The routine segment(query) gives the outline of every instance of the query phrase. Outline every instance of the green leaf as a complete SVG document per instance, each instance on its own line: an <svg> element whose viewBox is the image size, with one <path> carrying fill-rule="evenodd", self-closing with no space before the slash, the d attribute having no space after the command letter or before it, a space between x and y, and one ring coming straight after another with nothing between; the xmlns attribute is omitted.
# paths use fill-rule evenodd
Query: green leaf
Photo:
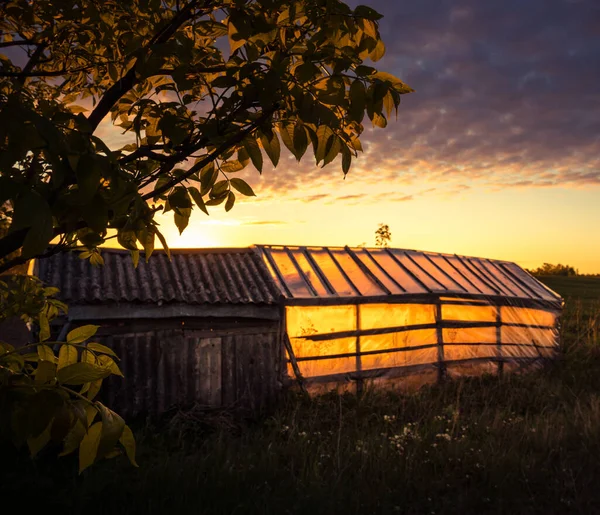
<svg viewBox="0 0 600 515"><path fill-rule="evenodd" d="M363 18L375 21L380 20L383 16L376 11L370 7L363 5L358 5L354 10L354 16L359 18Z"/></svg>
<svg viewBox="0 0 600 515"><path fill-rule="evenodd" d="M84 342L96 334L97 330L100 326L94 325L86 325L77 328L69 332L66 340L68 343L77 344Z"/></svg>
<svg viewBox="0 0 600 515"><path fill-rule="evenodd" d="M130 254L132 259L133 264L135 269L137 269L139 263L139 259L140 251L136 249L137 250L130 250Z"/></svg>
<svg viewBox="0 0 600 515"><path fill-rule="evenodd" d="M366 106L366 91L364 85L361 80L355 79L350 86L350 114L352 119L360 124L363 119Z"/></svg>
<svg viewBox="0 0 600 515"><path fill-rule="evenodd" d="M235 202L235 195L231 190L228 194L226 203L225 204L225 211L227 212L231 210Z"/></svg>
<svg viewBox="0 0 600 515"><path fill-rule="evenodd" d="M347 146L344 143L342 146L342 170L345 176L349 172L351 164L351 153Z"/></svg>
<svg viewBox="0 0 600 515"><path fill-rule="evenodd" d="M136 444L135 439L131 430L126 424L121 435L119 441L124 448L127 456L130 462L133 466L138 467L135 457L136 451Z"/></svg>
<svg viewBox="0 0 600 515"><path fill-rule="evenodd" d="M162 234L158 229L155 229L156 234L160 241L166 253L169 260L171 259L170 250L166 241L166 240Z"/></svg>
<svg viewBox="0 0 600 515"><path fill-rule="evenodd" d="M51 438L50 429L51 431L51 423L49 423L47 427L38 435L27 439L27 444L32 458L36 456L49 442Z"/></svg>
<svg viewBox="0 0 600 515"><path fill-rule="evenodd" d="M294 127L293 136L293 142L297 157L298 161L302 158L305 153L308 146L308 140L306 130L303 126L298 124Z"/></svg>
<svg viewBox="0 0 600 515"><path fill-rule="evenodd" d="M257 141L253 137L247 136L243 141L243 145L245 149L248 153L253 164L258 171L262 174L263 159L261 151Z"/></svg>
<svg viewBox="0 0 600 515"><path fill-rule="evenodd" d="M191 208L178 208L174 215L174 222L178 229L180 234L181 234L188 225L191 214Z"/></svg>
<svg viewBox="0 0 600 515"><path fill-rule="evenodd" d="M49 361L42 361L44 360L38 362L35 373L35 384L46 384L51 382L55 379L56 375L56 365Z"/></svg>
<svg viewBox="0 0 600 515"><path fill-rule="evenodd" d="M113 450L123 433L125 426L124 420L117 414L99 402L94 403L99 409L102 420L102 431L97 453L97 458L105 457L109 452Z"/></svg>
<svg viewBox="0 0 600 515"><path fill-rule="evenodd" d="M96 459L102 433L102 422L97 422L88 429L87 433L83 438L79 447L79 473L81 474L83 471L94 463Z"/></svg>
<svg viewBox="0 0 600 515"><path fill-rule="evenodd" d="M379 39L375 47L371 52L369 55L370 59L374 62L376 62L380 60L385 54L385 45L381 39Z"/></svg>
<svg viewBox="0 0 600 515"><path fill-rule="evenodd" d="M39 326L40 324L39 338L40 342L45 341L50 338L51 333L50 332L49 320L46 312L42 311L39 316Z"/></svg>
<svg viewBox="0 0 600 515"><path fill-rule="evenodd" d="M63 448L59 455L59 456L63 456L68 455L72 453L79 448L82 441L86 434L86 427L83 426L81 420L77 420L77 421L73 426L70 431L64 439Z"/></svg>
<svg viewBox="0 0 600 515"><path fill-rule="evenodd" d="M196 204L205 214L209 215L209 214L202 196L198 189L195 187L188 187L188 191L190 195Z"/></svg>
<svg viewBox="0 0 600 515"><path fill-rule="evenodd" d="M230 182L233 187L238 191L246 196L256 196L251 187L243 180L239 178L233 178Z"/></svg>
<svg viewBox="0 0 600 515"><path fill-rule="evenodd" d="M89 400L93 400L99 392L102 384L102 379L99 379L90 383L89 382L89 387L87 391L86 396Z"/></svg>
<svg viewBox="0 0 600 515"><path fill-rule="evenodd" d="M59 370L78 361L78 352L76 348L68 344L62 344L59 349L58 364L57 370Z"/></svg>
<svg viewBox="0 0 600 515"><path fill-rule="evenodd" d="M280 158L280 145L279 140L276 133L273 131L271 139L265 133L260 133L260 139L264 149L271 161L275 167L277 166Z"/></svg>
<svg viewBox="0 0 600 515"><path fill-rule="evenodd" d="M317 130L317 139L318 145L315 151L315 156L317 165L318 164L325 159L326 153L328 149L328 144L330 139L333 135L333 132L329 126L325 125L321 125Z"/></svg>
<svg viewBox="0 0 600 515"><path fill-rule="evenodd" d="M97 353L104 354L106 354L114 357L117 358L117 354L110 348L102 344L95 342L90 342L85 346L89 349Z"/></svg>
<svg viewBox="0 0 600 515"><path fill-rule="evenodd" d="M124 376L120 369L114 360L109 356L103 354L98 356L98 360L102 366L108 368L112 374L117 376L124 377Z"/></svg>
<svg viewBox="0 0 600 515"><path fill-rule="evenodd" d="M108 377L111 373L111 369L89 363L84 362L81 362L67 366L57 372L57 379L60 384L73 385L82 385L85 383L94 381Z"/></svg>
<svg viewBox="0 0 600 515"><path fill-rule="evenodd" d="M39 344L37 347L37 352L40 359L55 364L57 363L57 359L51 347L47 345Z"/></svg>

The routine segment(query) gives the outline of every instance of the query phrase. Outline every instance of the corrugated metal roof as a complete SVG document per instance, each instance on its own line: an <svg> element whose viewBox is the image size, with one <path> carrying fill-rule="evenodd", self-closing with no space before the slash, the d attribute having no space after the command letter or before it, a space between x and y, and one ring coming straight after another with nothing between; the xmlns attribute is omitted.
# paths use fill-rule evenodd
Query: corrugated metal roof
<svg viewBox="0 0 600 515"><path fill-rule="evenodd" d="M374 248L275 246L257 246L270 273L288 299L299 299L349 297L371 297L424 294L495 297L503 297L555 303L561 303L561 297L541 283L514 263L503 261L427 252L385 248Z"/></svg>
<svg viewBox="0 0 600 515"><path fill-rule="evenodd" d="M191 249L171 250L171 262L163 251L156 251L146 263L142 252L137 269L133 265L128 251L102 248L101 253L105 263L102 267L94 267L86 260L79 259L76 253L60 253L39 261L39 276L45 283L60 288L60 298L70 304L97 304L109 302L206 304L276 304L281 297L281 293L264 266L260 258L253 249L211 249L201 250Z"/></svg>
<svg viewBox="0 0 600 515"><path fill-rule="evenodd" d="M253 248L231 249L187 249L171 250L171 262L163 251L156 251L146 264L142 254L136 270L127 250L102 249L105 266L94 267L74 253L61 253L39 261L39 276L43 281L60 289L62 299L70 304L99 304L109 302L212 304L277 304L280 298L301 301L325 299L335 303L335 298L354 299L430 295L476 297L502 297L557 304L561 303L561 297L512 262L419 251L383 248L273 246L261 245Z"/></svg>

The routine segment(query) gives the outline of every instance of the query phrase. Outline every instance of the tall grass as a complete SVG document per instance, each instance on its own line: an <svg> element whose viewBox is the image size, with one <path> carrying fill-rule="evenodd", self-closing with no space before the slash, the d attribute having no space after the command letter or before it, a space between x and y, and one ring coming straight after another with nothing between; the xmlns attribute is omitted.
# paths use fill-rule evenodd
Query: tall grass
<svg viewBox="0 0 600 515"><path fill-rule="evenodd" d="M600 305L589 307L573 301L567 305L561 329L565 355L551 367L527 374L463 379L429 387L409 395L369 390L361 397L331 394L313 400L291 393L271 416L258 422L241 423L223 415L182 414L160 426L139 426L137 434L141 469L131 469L124 460L100 463L79 478L75 476L75 462L63 459L17 460L14 468L6 462L1 483L4 503L12 497L29 507L38 502L47 511L54 506L68 513L133 513L268 514L405 513L409 514L492 513L600 513Z"/></svg>

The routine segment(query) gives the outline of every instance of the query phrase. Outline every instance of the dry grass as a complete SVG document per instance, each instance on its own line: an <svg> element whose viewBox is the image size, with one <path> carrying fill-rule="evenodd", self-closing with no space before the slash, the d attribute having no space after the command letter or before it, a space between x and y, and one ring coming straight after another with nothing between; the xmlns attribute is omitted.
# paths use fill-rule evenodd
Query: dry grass
<svg viewBox="0 0 600 515"><path fill-rule="evenodd" d="M125 460L101 463L80 478L75 477L75 465L72 461L44 459L33 462L19 458L0 481L4 503L14 497L29 507L38 502L46 511L54 506L68 513L142 513L261 514L410 513L600 513L600 334L600 306L569 301L563 321L564 358L550 368L521 376L487 377L452 382L423 389L417 394L403 395L369 391L362 397L329 395L312 401L291 394L274 415L260 422L242 424L223 415L202 418L195 414L182 415L164 427L141 426L138 431L140 470L127 467Z"/></svg>

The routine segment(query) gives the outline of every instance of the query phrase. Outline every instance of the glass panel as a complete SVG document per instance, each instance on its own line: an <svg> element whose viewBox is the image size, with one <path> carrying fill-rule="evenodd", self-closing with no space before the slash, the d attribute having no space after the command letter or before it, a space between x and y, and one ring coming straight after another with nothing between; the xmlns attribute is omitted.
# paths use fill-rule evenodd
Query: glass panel
<svg viewBox="0 0 600 515"><path fill-rule="evenodd" d="M310 264L303 252L299 250L293 250L292 253L298 264L304 273L307 277L313 287L316 291L318 296L331 296L313 268Z"/></svg>
<svg viewBox="0 0 600 515"><path fill-rule="evenodd" d="M279 278L275 272L269 261L266 257L267 256L263 255L263 261L265 264L271 276L274 280L283 293L285 290Z"/></svg>
<svg viewBox="0 0 600 515"><path fill-rule="evenodd" d="M432 261L428 259L425 255L412 252L406 252L417 264L433 277L437 282L450 291L455 291L459 293L463 291L457 283L451 279L438 269Z"/></svg>
<svg viewBox="0 0 600 515"><path fill-rule="evenodd" d="M309 249L310 254L334 289L340 296L356 296L356 294L339 270L337 266L333 261L331 257L326 251Z"/></svg>
<svg viewBox="0 0 600 515"><path fill-rule="evenodd" d="M386 293L370 278L363 272L351 256L345 250L333 250L332 253L337 261L361 294L367 296L378 295L382 295Z"/></svg>
<svg viewBox="0 0 600 515"><path fill-rule="evenodd" d="M433 305L413 304L363 304L359 306L360 325L361 329L373 329L391 327L398 327L431 323L435 323L435 308Z"/></svg>
<svg viewBox="0 0 600 515"><path fill-rule="evenodd" d="M363 249L352 249L356 255L361 261L378 280L387 287L389 291L393 294L399 294L404 292L396 283L389 278L387 274L382 271L373 260L369 256L367 252Z"/></svg>
<svg viewBox="0 0 600 515"><path fill-rule="evenodd" d="M488 345L460 345L456 346L444 346L444 361L482 358L491 357L498 357L498 352L497 347Z"/></svg>
<svg viewBox="0 0 600 515"><path fill-rule="evenodd" d="M432 278L423 270L408 257L404 252L396 250L397 251L392 250L392 252L397 259L399 261L415 276L423 283L432 290L446 290L443 286Z"/></svg>
<svg viewBox="0 0 600 515"><path fill-rule="evenodd" d="M456 343L460 344L465 343L497 343L496 331L496 327L478 327L476 328L448 328L442 330L443 342L446 343Z"/></svg>
<svg viewBox="0 0 600 515"><path fill-rule="evenodd" d="M516 276L524 282L530 287L542 298L549 300L557 300L557 297L548 291L545 287L515 264L511 263L502 264Z"/></svg>
<svg viewBox="0 0 600 515"><path fill-rule="evenodd" d="M501 352L503 357L538 357L540 354L537 348L532 346L502 346Z"/></svg>
<svg viewBox="0 0 600 515"><path fill-rule="evenodd" d="M293 296L296 297L313 297L306 284L289 257L285 251L277 250L271 250L271 254L278 268Z"/></svg>
<svg viewBox="0 0 600 515"><path fill-rule="evenodd" d="M427 291L406 272L386 251L380 250L369 250L372 256L380 265L389 274L405 289L407 293L422 293Z"/></svg>
<svg viewBox="0 0 600 515"><path fill-rule="evenodd" d="M294 353L297 358L320 356L356 353L356 337L338 339L325 341L313 341L300 338L291 338L291 342Z"/></svg>
<svg viewBox="0 0 600 515"><path fill-rule="evenodd" d="M361 352L420 346L437 344L437 338L435 329L426 329L379 335L360 336L360 348Z"/></svg>
<svg viewBox="0 0 600 515"><path fill-rule="evenodd" d="M428 349L421 349L383 354L361 356L361 366L362 370L369 370L381 368L389 368L423 364L432 363L437 362L437 348L430 348Z"/></svg>
<svg viewBox="0 0 600 515"><path fill-rule="evenodd" d="M488 271L490 275L493 275L497 282L501 283L504 288L511 291L513 295L528 298L532 296L520 287L507 275L501 272L501 270L489 262L487 261L480 261L479 264Z"/></svg>
<svg viewBox="0 0 600 515"><path fill-rule="evenodd" d="M356 330L356 306L352 305L341 305L337 306L290 306L286 307L287 330L290 337L295 337L313 334L332 333L336 332Z"/></svg>
<svg viewBox="0 0 600 515"><path fill-rule="evenodd" d="M347 358L338 358L309 361L303 361L298 363L301 372L304 377L314 377L333 374L355 372L356 370L356 357L349 357ZM293 370L290 363L288 366L288 374L293 378Z"/></svg>
<svg viewBox="0 0 600 515"><path fill-rule="evenodd" d="M477 287L483 294L492 295L496 293L493 289L480 279L478 275L472 272L470 268L462 262L462 260L456 257L447 257L448 261Z"/></svg>
<svg viewBox="0 0 600 515"><path fill-rule="evenodd" d="M450 265L448 261L441 256L430 255L429 258L439 267L451 277L455 283L459 285L465 290L470 293L479 294L480 292L462 276L460 274L455 268Z"/></svg>
<svg viewBox="0 0 600 515"><path fill-rule="evenodd" d="M480 260L474 259L465 259L468 261L472 268L476 270L479 274L481 276L497 290L499 290L501 295L514 296L514 294L505 286L501 280L495 277L495 274L493 274L485 268L482 264Z"/></svg>
<svg viewBox="0 0 600 515"><path fill-rule="evenodd" d="M519 323L531 325L540 325L554 327L556 322L556 314L547 311L527 308L503 307L502 306L501 311L502 322L507 323Z"/></svg>
<svg viewBox="0 0 600 515"><path fill-rule="evenodd" d="M444 320L465 321L485 321L496 322L496 313L498 308L491 306L468 306L449 304L442 304L442 317Z"/></svg>
<svg viewBox="0 0 600 515"><path fill-rule="evenodd" d="M534 329L522 327L511 327L503 326L501 329L501 335L502 343L511 343L532 344L549 347L558 346L558 338L557 331L553 329Z"/></svg>

